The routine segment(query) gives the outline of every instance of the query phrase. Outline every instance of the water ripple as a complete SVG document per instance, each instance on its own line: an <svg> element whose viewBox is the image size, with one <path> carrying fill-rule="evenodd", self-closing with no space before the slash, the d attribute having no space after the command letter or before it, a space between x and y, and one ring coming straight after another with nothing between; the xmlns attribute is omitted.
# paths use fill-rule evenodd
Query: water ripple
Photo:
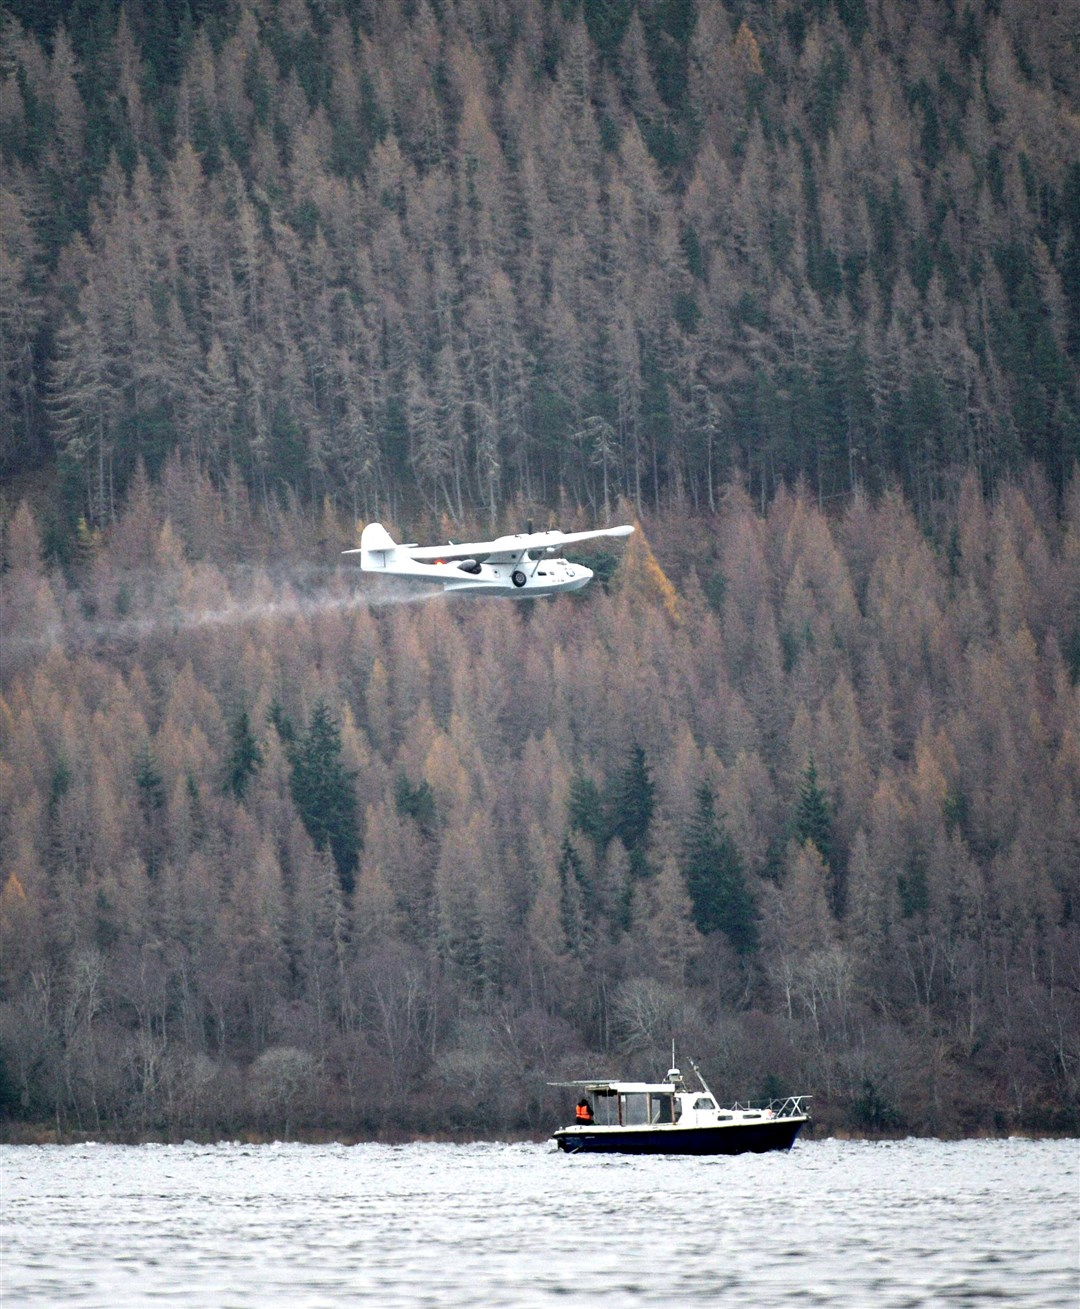
<svg viewBox="0 0 1080 1309"><path fill-rule="evenodd" d="M0 1263L0 1302L5 1308L62 1303L75 1309L170 1304L218 1309L347 1305L363 1299L382 1306L624 1306L712 1304L741 1308L996 1305L1074 1309L1077 1303L1078 1143L1011 1141L871 1143L808 1141L786 1154L718 1159L569 1157L545 1145L274 1146L0 1147L3 1247Z"/></svg>

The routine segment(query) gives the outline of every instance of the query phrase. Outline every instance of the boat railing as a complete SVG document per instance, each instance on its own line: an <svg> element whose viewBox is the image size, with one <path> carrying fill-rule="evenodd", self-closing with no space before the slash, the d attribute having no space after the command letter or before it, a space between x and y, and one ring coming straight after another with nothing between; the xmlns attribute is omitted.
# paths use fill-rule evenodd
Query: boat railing
<svg viewBox="0 0 1080 1309"><path fill-rule="evenodd" d="M809 1111L807 1102L813 1097L806 1095L798 1095L780 1099L774 1099L767 1101L756 1101L736 1102L729 1107L734 1111L769 1111L774 1118L787 1118L807 1116Z"/></svg>

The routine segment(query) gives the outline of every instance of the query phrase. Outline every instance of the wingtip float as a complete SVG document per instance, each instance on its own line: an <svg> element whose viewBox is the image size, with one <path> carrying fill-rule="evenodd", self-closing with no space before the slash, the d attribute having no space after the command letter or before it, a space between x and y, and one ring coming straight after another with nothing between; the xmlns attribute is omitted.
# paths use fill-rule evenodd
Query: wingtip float
<svg viewBox="0 0 1080 1309"><path fill-rule="evenodd" d="M593 570L560 557L560 552L569 545L599 537L627 537L635 530L631 524L567 534L557 530L507 535L490 541L438 546L403 545L395 542L382 524L373 522L364 527L358 548L344 551L346 555L359 554L362 571L438 583L447 591L496 594L524 598L582 589L593 578Z"/></svg>

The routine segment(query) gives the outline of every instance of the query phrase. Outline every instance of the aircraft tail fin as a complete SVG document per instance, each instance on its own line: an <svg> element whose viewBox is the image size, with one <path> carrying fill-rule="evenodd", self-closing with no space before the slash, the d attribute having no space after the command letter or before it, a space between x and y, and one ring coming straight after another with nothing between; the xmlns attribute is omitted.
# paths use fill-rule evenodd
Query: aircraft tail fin
<svg viewBox="0 0 1080 1309"><path fill-rule="evenodd" d="M391 536L379 522L368 523L363 530L360 541L361 569L366 570L381 570L386 568L393 562L397 547Z"/></svg>

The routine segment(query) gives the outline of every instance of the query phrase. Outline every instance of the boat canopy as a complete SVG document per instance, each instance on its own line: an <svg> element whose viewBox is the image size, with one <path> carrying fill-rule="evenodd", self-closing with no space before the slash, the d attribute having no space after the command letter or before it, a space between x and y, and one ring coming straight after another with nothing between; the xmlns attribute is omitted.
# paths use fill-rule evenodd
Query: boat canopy
<svg viewBox="0 0 1080 1309"><path fill-rule="evenodd" d="M586 1079L571 1081L549 1082L548 1085L554 1087L577 1088L596 1095L613 1095L629 1093L664 1093L683 1092L687 1090L678 1069L672 1069L665 1081L655 1082L639 1082L608 1079Z"/></svg>
<svg viewBox="0 0 1080 1309"><path fill-rule="evenodd" d="M655 1083L645 1082L601 1081L583 1083L585 1090L597 1095L608 1095L641 1093L648 1094L671 1094L676 1088L669 1082L661 1082Z"/></svg>

